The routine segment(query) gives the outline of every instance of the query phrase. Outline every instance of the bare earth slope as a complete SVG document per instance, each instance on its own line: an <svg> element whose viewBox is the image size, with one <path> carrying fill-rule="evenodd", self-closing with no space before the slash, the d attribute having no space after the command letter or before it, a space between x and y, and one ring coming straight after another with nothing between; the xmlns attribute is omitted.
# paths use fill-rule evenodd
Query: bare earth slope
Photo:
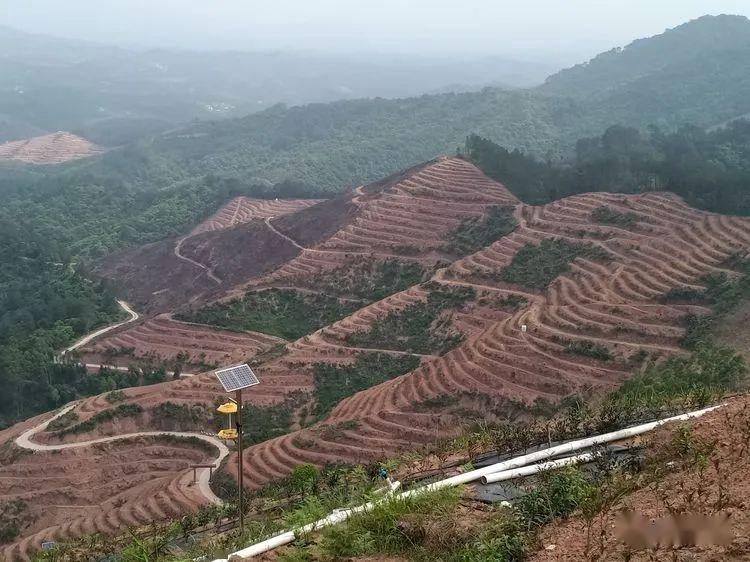
<svg viewBox="0 0 750 562"><path fill-rule="evenodd" d="M478 301L462 310L455 320L468 335L465 343L441 357L425 360L418 370L360 393L340 403L326 421L329 425L353 420L353 427L327 440L324 432L307 429L257 445L246 452L247 478L257 486L284 476L298 463L351 462L380 458L450 432L455 426L452 420L441 426L440 416L415 407L429 399L466 393L531 403L540 398L553 402L576 391L611 387L627 375L631 358L641 351L654 355L679 353L678 341L684 332L679 320L688 312L701 312L698 306L659 303L659 297L674 287L692 287L703 274L718 270L733 251L750 248L750 221L695 211L671 195L620 196L593 194L569 198L543 207L518 206L519 227L513 234L437 273L434 280L442 284L474 287L481 297L523 295L528 303L512 314L489 310ZM577 240L581 230L614 257L607 265L580 258L542 293L496 282L490 275L503 269L523 245L552 237ZM291 354L281 361L297 366L306 356L341 353L332 341L372 321L372 312L401 307L421 296L417 287L382 301L294 345ZM632 232L591 223L590 212L604 203L642 216L642 226ZM566 352L569 343L589 341L608 349L615 359L605 362ZM284 367L277 362L265 365L261 372L279 376Z"/></svg>
<svg viewBox="0 0 750 562"><path fill-rule="evenodd" d="M542 206L521 205L507 190L461 159L440 159L376 186L358 188L345 197L302 209L296 224L292 215L252 222L295 251L271 272L250 275L236 286L205 289L212 298L230 298L235 294L277 286L321 291L325 276L354 261L392 259L435 267L431 281L395 293L288 345L283 355L271 355L255 369L262 381L247 397L257 406L279 406L293 393L301 393L303 407L314 403L314 364L347 365L366 352L378 350L395 357L406 354L388 341L353 345L350 336L368 331L390 313L427 300L434 289L472 288L473 296L441 317L441 328L464 336L446 353L428 350L418 355L419 368L340 401L323 422L256 445L246 451L246 483L255 488L287 475L299 463L359 462L379 459L456 432L463 420L436 407L446 395L484 404L534 403L538 399L554 402L572 393L605 390L624 380L638 356L681 353L682 317L708 311L697 306L662 302L661 296L672 288L697 287L703 274L721 270L732 252L750 249L750 220L697 211L673 195L661 193L639 195L583 194ZM163 315L150 317L91 344L87 352L102 354L108 345L133 347L143 354L155 351L168 355L184 345L191 354L210 353L220 362L246 359L268 348L262 335L223 332L210 327L184 324ZM597 250L592 256L575 258L566 271L539 289L503 281L501 276L522 248L545 240L562 240ZM446 240L464 218L481 218L491 206L514 206L517 229L485 248L455 261L445 251ZM223 392L210 372L172 382L127 390L123 404L137 404L146 410L167 402L210 409ZM152 429L152 417L145 414L118 425L104 424L87 435L63 437L62 442L90 439L98 434L117 434ZM200 239L220 232L198 234L182 244L218 275L227 275L213 253L200 249ZM636 217L636 223L627 228L598 223L591 214L601 206ZM75 410L81 422L112 406L101 396L81 401ZM607 351L611 358L605 361L569 351L585 343ZM33 510L47 504L34 499L43 487L25 483ZM121 510L146 499L140 494L126 498ZM14 428L0 434L0 444L18 433ZM39 442L59 442L55 436L40 434ZM85 516L81 529L91 529L93 516ZM100 475L92 475L90 486L100 485ZM320 220L335 215L333 223Z"/></svg>
<svg viewBox="0 0 750 562"><path fill-rule="evenodd" d="M28 139L8 142L0 145L0 160L14 160L34 164L55 164L83 158L100 153L101 149L86 139L66 132L59 132Z"/></svg>
<svg viewBox="0 0 750 562"><path fill-rule="evenodd" d="M665 426L644 441L647 458L657 463L664 450L669 450L677 435L688 435L693 448L709 451L701 464L690 461L690 454L669 462L670 468L662 478L643 479L644 483L615 501L594 519L590 527L582 515L576 514L569 519L553 523L541 532L539 551L529 559L535 562L573 562L581 560L630 560L634 562L712 560L747 560L750 541L750 514L748 503L750 496L750 483L747 478L750 462L747 440L750 429L750 397L743 395L730 400L724 407L681 427L682 434L674 425ZM628 510L646 523L647 533L623 532L623 514ZM707 520L719 523L718 529L724 536L711 532ZM674 523L681 514L687 523L681 530ZM660 533L654 532L659 524L664 530ZM690 516L696 517L696 523L690 524ZM625 539L629 542L630 548L625 547Z"/></svg>
<svg viewBox="0 0 750 562"><path fill-rule="evenodd" d="M246 289L280 286L320 291L320 275L346 265L366 263L386 259L422 263L429 267L445 257L441 250L446 236L465 218L481 217L489 206L515 204L516 200L504 187L482 175L474 166L460 159L437 159L328 201L306 200L286 200L270 201L236 198L184 238L156 243L107 258L100 268L102 273L116 282L122 293L141 312L154 314L184 307L189 304L242 295ZM217 331L213 337L193 337L212 329L177 325L164 317L150 319L104 338L84 350L86 363L97 364L104 362L122 364L122 358L106 359L105 351L134 349L136 357L172 359L181 351L190 354L192 365L248 359L267 346L238 343L239 335L227 338L225 332ZM175 254L176 247L185 259L180 259ZM217 283L209 277L209 272L221 282ZM250 334L250 338L257 340L264 337ZM203 355L208 361L197 361Z"/></svg>
<svg viewBox="0 0 750 562"><path fill-rule="evenodd" d="M237 197L183 238L166 240L109 256L99 265L99 273L115 282L122 293L140 310L153 313L168 311L216 291L220 292L235 284L265 273L296 255L300 250L268 229L262 219L295 212L317 204L320 200L265 200Z"/></svg>

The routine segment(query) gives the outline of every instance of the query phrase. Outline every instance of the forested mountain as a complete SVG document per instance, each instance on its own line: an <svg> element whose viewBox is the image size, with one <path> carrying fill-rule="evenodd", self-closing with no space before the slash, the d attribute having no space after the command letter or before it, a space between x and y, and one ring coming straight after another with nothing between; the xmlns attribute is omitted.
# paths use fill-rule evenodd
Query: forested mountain
<svg viewBox="0 0 750 562"><path fill-rule="evenodd" d="M339 190L344 186L373 179L454 149L472 132L509 147L518 148L545 159L569 157L578 138L600 134L608 126L619 123L637 127L656 125L667 131L688 122L705 128L750 113L750 21L742 17L703 17L653 38L638 41L621 51L601 55L589 63L550 78L546 85L532 90L508 91L492 88L474 93L430 95L394 100L357 100L293 107L278 106L243 118L197 123L74 167L71 173L83 177L87 174L160 184L201 174L241 175L245 180L278 182L292 179L325 190ZM682 55L682 45L694 43L700 47ZM633 56L647 60L639 66L630 63Z"/></svg>
<svg viewBox="0 0 750 562"><path fill-rule="evenodd" d="M622 48L616 48L600 54L589 61L561 71L547 78L540 91L581 98L596 98L629 84L659 73L691 65L698 59L708 55L718 59L724 56L745 51L750 48L750 36L747 18L741 16L721 15L717 16L705 16L679 26L657 36L636 40Z"/></svg>
<svg viewBox="0 0 750 562"><path fill-rule="evenodd" d="M750 21L743 17L703 17L656 37L638 41L623 50L601 55L589 63L552 77L541 88L510 91L490 87L475 93L427 95L415 98L354 100L294 107L278 105L240 119L201 122L141 140L85 160L47 168L6 164L0 168L0 222L9 224L24 218L18 244L5 245L3 258L7 273L0 294L16 294L14 307L2 302L2 313L40 306L46 297L32 285L19 292L3 293L6 287L22 287L27 276L53 280L58 263L76 263L64 293L73 296L83 309L80 314L62 305L47 317L19 312L26 320L13 333L18 342L38 329L55 330L61 320L67 340L113 311L113 297L102 287L89 287L82 293L78 288L81 264L119 248L141 244L185 231L233 195L318 197L377 178L464 146L467 135L475 134L516 152L522 170L533 156L533 169L542 176L531 190L519 187L519 196L534 203L579 190L642 190L645 178L657 177L663 189L673 189L704 208L747 213L748 132L742 125L707 135L701 131L750 112ZM600 136L609 127L618 123L641 129L656 125L660 128L647 135L628 131ZM65 256L57 250L36 250L22 245L31 240L65 249ZM68 65L79 56L60 49L59 58ZM13 108L13 116L23 116L30 106L22 104ZM585 170L579 177L558 170ZM0 65L12 65L10 56L0 57ZM695 127L673 132L688 121ZM579 138L597 138L577 145ZM40 54L30 50L31 61ZM0 81L10 76L0 71Z"/></svg>
<svg viewBox="0 0 750 562"><path fill-rule="evenodd" d="M521 62L497 57L446 60L414 57L363 56L359 57L286 52L218 52L208 53L162 50L139 52L110 46L30 34L0 27L0 142L60 130L72 130L99 144L114 146L179 125L194 118L209 119L244 115L267 108L276 103L298 104L377 96L392 97L411 96L429 92L466 90L497 82L516 87L538 84L551 69L551 65Z"/></svg>
<svg viewBox="0 0 750 562"><path fill-rule="evenodd" d="M511 151L477 135L467 138L465 154L488 175L502 182L522 200L534 204L542 204L575 194L601 191L619 193L640 193L652 191L668 191L678 194L693 206L721 213L750 216L750 121L738 120L724 127L708 132L693 125L686 125L669 134L652 127L647 133L621 126L609 127L602 136L582 139L576 143L576 157L565 163L542 162L516 150Z"/></svg>

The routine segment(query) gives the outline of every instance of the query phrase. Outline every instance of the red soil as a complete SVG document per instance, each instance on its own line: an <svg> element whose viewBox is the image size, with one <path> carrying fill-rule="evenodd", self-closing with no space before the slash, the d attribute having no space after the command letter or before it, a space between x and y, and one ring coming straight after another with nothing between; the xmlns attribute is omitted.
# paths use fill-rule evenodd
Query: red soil
<svg viewBox="0 0 750 562"><path fill-rule="evenodd" d="M441 284L474 287L478 297L453 315L453 326L467 335L463 344L441 357L424 356L417 370L352 396L339 404L324 423L356 421L356 429L348 429L329 439L314 426L251 447L246 454L246 483L255 488L287 475L299 463L357 462L380 459L457 431L457 423L441 423L438 413L416 411L414 404L446 394L472 393L530 403L539 398L555 401L571 393L612 388L628 375L628 358L642 350L654 355L679 353L680 317L700 307L660 303L657 297L672 288L694 286L702 275L719 269L733 251L750 248L750 220L716 215L691 209L674 195L655 193L643 195L584 194L538 207L516 204L517 230L488 247L437 271L433 280ZM268 275L258 277L250 286L290 285L310 275L304 285L310 287L317 272L366 256L433 261L440 258L445 237L464 217L479 216L491 205L516 203L503 187L485 178L471 165L459 159L442 159L377 188L361 188L336 203L335 209L345 209L350 222ZM345 345L346 334L365 329L380 316L425 298L425 289L416 286L364 308L334 324L288 345L288 353L256 368L262 383L247 396L256 405L276 405L294 391L313 392L312 366L317 362L348 363L361 351ZM580 259L541 293L496 282L490 275L503 269L522 246L548 237L591 242L610 252L613 260L606 264ZM162 347L167 354L200 338L191 354L207 349L219 357L251 342L208 345L210 328L175 326L162 317L108 336L114 339L134 330L139 354ZM128 391L128 401L150 406L169 401L210 406L223 394L212 373ZM639 215L640 222L632 231L592 222L592 211L603 204ZM578 340L590 340L609 349L616 359L605 363L565 352L566 344ZM77 409L81 421L110 405L100 396L84 401ZM522 295L528 303L514 312L505 312L491 303L512 295ZM301 211L300 216L325 218L327 202ZM290 216L273 222L273 226L291 238ZM315 239L312 219L305 219L307 240ZM246 225L194 237L217 236L250 226ZM147 331L167 322L167 333ZM190 254L211 260L210 252ZM265 233L284 240L266 227Z"/></svg>
<svg viewBox="0 0 750 562"><path fill-rule="evenodd" d="M588 555L586 551L587 524L579 515L552 525L542 531L540 538L540 550L530 559L536 562L593 560L625 560L640 561L747 560L750 552L750 482L746 477L750 468L750 453L747 442L750 432L750 397L744 396L730 401L728 406L690 423L693 443L715 443L716 447L702 470L696 467L686 467L674 461L667 475L654 483L645 485L617 502L593 523ZM650 523L669 521L672 513L696 515L724 520L721 530L728 534L729 544L721 545L715 540L700 540L698 545L685 545L675 548L663 544L657 548L636 550L628 553L619 535L621 513L626 507ZM653 458L657 456L660 448L671 441L677 428L670 424L646 440L647 455Z"/></svg>
<svg viewBox="0 0 750 562"><path fill-rule="evenodd" d="M55 164L88 157L103 152L100 148L84 138L65 132L58 132L52 134L0 144L0 160L14 160L34 164Z"/></svg>
<svg viewBox="0 0 750 562"><path fill-rule="evenodd" d="M223 229L254 220L269 218L292 214L321 202L323 200L309 199L279 199L271 200L257 199L241 196L233 199L212 216L191 231L190 236L200 233Z"/></svg>
<svg viewBox="0 0 750 562"><path fill-rule="evenodd" d="M300 278L310 277L323 270L338 267L354 256L362 256L425 260L434 262L441 257L446 236L465 219L480 217L491 205L514 205L517 201L506 188L483 175L474 165L456 158L441 158L428 165L414 168L411 173L397 175L391 180L356 189L350 202L357 207L350 221L314 247L306 250L270 275L253 284L293 284ZM290 218L276 227L293 236L302 234L295 231Z"/></svg>
<svg viewBox="0 0 750 562"><path fill-rule="evenodd" d="M145 438L132 441L100 445L51 453L39 452L25 455L7 465L0 464L0 497L4 500L22 500L27 504L34 523L23 531L23 539L0 549L0 557L9 561L26 559L46 541L61 541L93 533L114 534L123 532L127 527L167 518L177 518L205 504L205 500L196 487L190 486L193 476L188 466L207 462L210 454L185 445Z"/></svg>
<svg viewBox="0 0 750 562"><path fill-rule="evenodd" d="M272 336L252 332L241 333L217 329L202 325L183 322L173 319L168 315L160 315L97 340L83 350L86 363L122 365L126 366L133 363L133 359L144 359L153 360L157 363L174 360L179 353L187 354L186 371L190 371L191 366L198 368L207 365L225 365L248 360L257 354L283 341ZM118 356L111 351L129 350L126 356Z"/></svg>
<svg viewBox="0 0 750 562"><path fill-rule="evenodd" d="M628 374L627 360L641 349L654 355L681 353L677 343L682 334L678 319L698 307L660 304L657 297L672 288L691 286L704 274L721 269L721 264L733 251L750 248L750 220L724 217L691 209L674 196L663 194L628 196L589 194L569 198L543 207L518 206L519 229L495 244L454 264L434 277L440 283L465 285L499 297L521 293L529 303L513 314L491 312L480 306L469 307L461 318L469 336L464 344L440 358L425 361L416 371L358 394L340 403L326 421L332 424L354 419L359 426L332 441L311 430L303 430L253 447L246 453L247 479L256 486L286 475L297 463L352 462L382 458L429 441L456 428L439 426L433 414L413 411L413 404L442 395L469 392L530 403L539 398L555 401L571 393L613 387ZM542 294L500 284L480 275L500 271L523 245L547 237L564 237L578 242L578 231L585 230L615 257L606 265L580 259ZM379 302L312 336L301 350L298 346L285 360L296 365L304 364L310 348L320 353L322 341L334 351L347 333L365 328L375 317L418 298L414 288ZM637 213L643 222L634 232L591 223L590 212L602 204ZM588 339L608 348L617 360L604 363L564 352L566 343ZM279 368L273 362L260 370ZM526 334L521 331L522 323L528 326Z"/></svg>

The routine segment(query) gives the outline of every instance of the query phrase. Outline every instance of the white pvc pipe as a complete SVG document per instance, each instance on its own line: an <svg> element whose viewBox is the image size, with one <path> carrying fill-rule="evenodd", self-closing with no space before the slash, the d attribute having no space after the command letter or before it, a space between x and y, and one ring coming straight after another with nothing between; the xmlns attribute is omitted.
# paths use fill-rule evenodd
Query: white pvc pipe
<svg viewBox="0 0 750 562"><path fill-rule="evenodd" d="M492 473L481 477L480 482L484 485L530 475L575 464L587 462L595 458L597 455L593 453L583 453L583 454L556 460L515 469Z"/></svg>
<svg viewBox="0 0 750 562"><path fill-rule="evenodd" d="M524 455L462 474L402 493L402 495L407 497L421 492L438 490L447 487L461 485L478 479L489 474L521 467L556 456L607 443L624 439L645 433L667 423L695 418L721 407L721 405L711 407L696 411L600 435L573 441Z"/></svg>
<svg viewBox="0 0 750 562"><path fill-rule="evenodd" d="M517 457L404 492L397 496L389 496L398 499L404 499L418 494L467 483L495 473L504 473L521 468L541 460L595 446L628 438L648 432L664 424L699 417L723 406L723 404L696 411L596 436L573 441ZM297 533L307 533L345 521L352 515L370 509L388 497L382 499L349 509L337 510L325 518L295 530L288 531L231 554L228 559L218 559L213 562L227 562L238 561L261 554L294 541ZM541 471L538 467L543 465L527 467L534 472Z"/></svg>
<svg viewBox="0 0 750 562"><path fill-rule="evenodd" d="M228 561L241 560L261 554L294 541L297 535L309 533L344 521L354 514L362 512L370 509L379 503L388 500L392 495L400 486L400 482L389 482L390 488L382 499L372 501L356 507L336 510L325 518L309 524L300 528L283 533L234 553L229 556ZM220 559L213 562L227 562L226 560Z"/></svg>

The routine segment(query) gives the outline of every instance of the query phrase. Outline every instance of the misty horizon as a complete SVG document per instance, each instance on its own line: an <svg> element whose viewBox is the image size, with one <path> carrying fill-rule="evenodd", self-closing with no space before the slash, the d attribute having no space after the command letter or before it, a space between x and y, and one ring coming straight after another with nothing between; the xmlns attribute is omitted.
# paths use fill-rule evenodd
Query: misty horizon
<svg viewBox="0 0 750 562"><path fill-rule="evenodd" d="M61 3L45 0L30 3L19 0L7 0L0 10L0 25L26 32L99 43L137 50L159 49L201 51L290 52L358 57L363 56L459 59L483 57L502 58L564 66L587 60L600 52L626 45L635 39L652 36L704 15L732 14L750 16L750 5L739 0L662 2L657 7L643 0L635 0L615 6L591 1L578 1L562 6L551 0L537 0L520 6L477 0L470 1L458 8L455 3L442 0L430 2L419 0L405 7L394 0L386 0L376 6L354 5L336 0L322 0L313 5L287 0L281 0L272 6L229 0L208 5L197 0L163 0L157 4L143 0L130 1L116 0L103 4L88 0Z"/></svg>

